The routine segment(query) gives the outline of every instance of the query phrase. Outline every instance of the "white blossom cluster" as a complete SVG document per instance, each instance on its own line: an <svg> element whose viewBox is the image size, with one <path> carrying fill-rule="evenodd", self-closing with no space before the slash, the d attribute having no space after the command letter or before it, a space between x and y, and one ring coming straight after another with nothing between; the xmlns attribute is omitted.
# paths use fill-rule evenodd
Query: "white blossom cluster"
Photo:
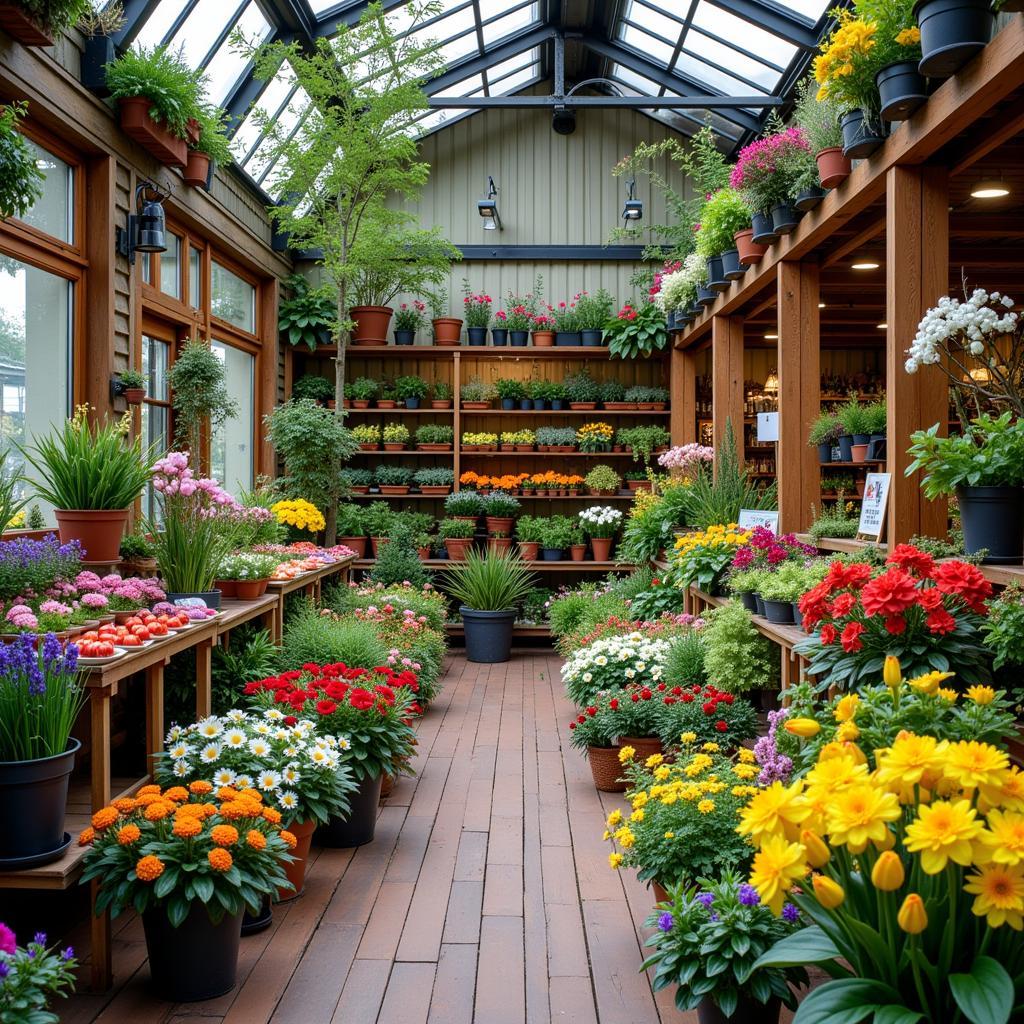
<svg viewBox="0 0 1024 1024"><path fill-rule="evenodd" d="M989 293L982 289L976 289L968 299L963 301L947 296L941 298L936 306L928 310L918 327L917 333L911 346L907 351L906 372L914 374L920 366L940 363L945 352L955 348L962 348L976 358L984 354L987 341L1015 331L1018 325L1018 315L1012 312L1014 301L998 292Z"/></svg>
<svg viewBox="0 0 1024 1024"><path fill-rule="evenodd" d="M662 277L659 291L654 300L661 311L667 315L676 310L685 308L694 296L697 285L704 275L705 263L695 252L688 255L684 261L682 268Z"/></svg>
<svg viewBox="0 0 1024 1024"><path fill-rule="evenodd" d="M622 521L623 515L620 510L607 506L593 506L580 512L579 517L583 525L590 532L594 532L588 528L595 527L607 527L612 531L616 530Z"/></svg>
<svg viewBox="0 0 1024 1024"><path fill-rule="evenodd" d="M572 699L602 689L619 688L631 684L655 686L663 678L665 661L671 646L669 641L649 638L638 632L602 638L579 650L565 662L561 670L562 678Z"/></svg>

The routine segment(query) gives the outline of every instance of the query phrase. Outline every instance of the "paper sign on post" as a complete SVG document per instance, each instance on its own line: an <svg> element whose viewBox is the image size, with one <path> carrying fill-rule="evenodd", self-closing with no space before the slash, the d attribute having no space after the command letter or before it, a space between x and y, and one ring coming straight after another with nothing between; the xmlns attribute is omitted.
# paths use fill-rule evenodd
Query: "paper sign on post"
<svg viewBox="0 0 1024 1024"><path fill-rule="evenodd" d="M757 439L759 443L766 443L777 442L779 439L779 428L778 426L779 416L778 412L763 412L757 414Z"/></svg>
<svg viewBox="0 0 1024 1024"><path fill-rule="evenodd" d="M770 529L773 533L778 534L779 511L773 511L740 509L738 524L742 529L753 529L758 526Z"/></svg>
<svg viewBox="0 0 1024 1024"><path fill-rule="evenodd" d="M884 531L891 477L891 473L867 473L858 530L858 538L868 539L879 541Z"/></svg>

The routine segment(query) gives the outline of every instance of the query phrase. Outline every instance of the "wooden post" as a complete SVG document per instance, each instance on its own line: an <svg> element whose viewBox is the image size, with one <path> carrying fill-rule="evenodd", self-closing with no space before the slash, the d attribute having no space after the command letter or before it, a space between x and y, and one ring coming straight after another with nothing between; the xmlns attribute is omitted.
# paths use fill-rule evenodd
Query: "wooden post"
<svg viewBox="0 0 1024 1024"><path fill-rule="evenodd" d="M115 324L115 227L119 223L115 198L116 160L109 156L100 156L88 162L86 168L88 182L86 215L88 227L85 233L85 251L89 261L88 302L80 295L75 299L85 304L85 382L84 397L98 415L112 408L110 381L114 370L113 355ZM129 368L136 368L136 364L130 359Z"/></svg>
<svg viewBox="0 0 1024 1024"><path fill-rule="evenodd" d="M820 502L820 471L816 451L806 444L810 427L820 410L820 358L819 267L813 262L781 262L777 285L778 311L777 373L779 380L779 440L777 448L776 469L779 491L780 533L797 532L809 526L811 505Z"/></svg>
<svg viewBox="0 0 1024 1024"><path fill-rule="evenodd" d="M670 381L670 432L673 445L683 445L697 440L696 412L696 359L692 350L673 348L671 352Z"/></svg>
<svg viewBox="0 0 1024 1024"><path fill-rule="evenodd" d="M196 710L197 720L210 716L212 709L212 657L213 637L200 641L195 648L196 672L197 681L196 686Z"/></svg>
<svg viewBox="0 0 1024 1024"><path fill-rule="evenodd" d="M740 460L744 455L744 344L743 321L741 317L714 316L712 320L712 402L715 449L720 449L725 432L727 420L731 421Z"/></svg>
<svg viewBox="0 0 1024 1024"><path fill-rule="evenodd" d="M164 735L164 663L162 662L145 668L146 706L146 738L147 770L155 778L157 758L163 749Z"/></svg>
<svg viewBox="0 0 1024 1024"><path fill-rule="evenodd" d="M890 545L907 541L915 534L944 538L947 533L947 502L926 500L918 476L907 478L903 473L910 462L907 452L910 433L939 423L942 436L947 432L948 406L947 381L943 373L922 371L909 375L904 368L906 354L922 316L949 288L949 253L948 172L941 166L895 166L887 172L886 251L887 339L886 377L887 387L887 470L891 475L887 537Z"/></svg>

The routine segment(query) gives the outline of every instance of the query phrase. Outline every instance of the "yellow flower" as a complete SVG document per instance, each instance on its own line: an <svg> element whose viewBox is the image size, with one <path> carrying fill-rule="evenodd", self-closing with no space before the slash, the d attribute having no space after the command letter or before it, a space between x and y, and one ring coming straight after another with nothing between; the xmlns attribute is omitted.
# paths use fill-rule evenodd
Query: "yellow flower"
<svg viewBox="0 0 1024 1024"><path fill-rule="evenodd" d="M614 833L614 838L617 843L626 849L632 848L635 843L635 835L627 826L623 826Z"/></svg>
<svg viewBox="0 0 1024 1024"><path fill-rule="evenodd" d="M981 794L987 806L999 806L1006 809L1024 812L1024 772L1014 765L1006 771L1002 772L998 778L992 782L981 784Z"/></svg>
<svg viewBox="0 0 1024 1024"><path fill-rule="evenodd" d="M812 738L820 732L821 727L819 723L813 719L808 718L789 719L784 722L784 729L792 735L802 738Z"/></svg>
<svg viewBox="0 0 1024 1024"><path fill-rule="evenodd" d="M800 841L804 846L807 862L814 868L820 868L827 864L831 857L831 853L827 845L814 831L804 829L801 834Z"/></svg>
<svg viewBox="0 0 1024 1024"><path fill-rule="evenodd" d="M646 768L652 769L661 764L664 759L662 754L656 753L651 755L646 759L645 764Z"/></svg>
<svg viewBox="0 0 1024 1024"><path fill-rule="evenodd" d="M609 864L612 869L618 869L621 865L624 859L622 854L615 852L609 854L608 859Z"/></svg>
<svg viewBox="0 0 1024 1024"><path fill-rule="evenodd" d="M664 833L664 839L669 840L674 839L675 835L673 831L668 831Z"/></svg>
<svg viewBox="0 0 1024 1024"><path fill-rule="evenodd" d="M635 748L627 745L620 748L618 758L621 764L624 764L634 758L636 753Z"/></svg>
<svg viewBox="0 0 1024 1024"><path fill-rule="evenodd" d="M640 809L644 807L648 801L649 797L646 791L641 791L634 796L631 802L632 809Z"/></svg>
<svg viewBox="0 0 1024 1024"><path fill-rule="evenodd" d="M955 674L951 672L940 672L935 671L916 677L908 682L909 686L921 693L928 695L934 694L939 689L939 684Z"/></svg>
<svg viewBox="0 0 1024 1024"><path fill-rule="evenodd" d="M615 808L609 815L607 819L607 825L611 828L617 826L622 822L623 818L621 810Z"/></svg>
<svg viewBox="0 0 1024 1024"><path fill-rule="evenodd" d="M994 929L1007 924L1021 932L1024 922L1024 865L1011 866L991 864L980 868L974 873L968 876L964 888L966 892L976 896L971 912L978 916L985 916L988 925Z"/></svg>
<svg viewBox="0 0 1024 1024"><path fill-rule="evenodd" d="M902 680L900 665L898 658L891 655L886 656L883 668L883 680L886 686L892 689L898 688Z"/></svg>
<svg viewBox="0 0 1024 1024"><path fill-rule="evenodd" d="M891 850L887 850L881 853L871 872L871 880L874 886L881 891L888 892L898 890L905 882L905 873L903 865L898 855Z"/></svg>
<svg viewBox="0 0 1024 1024"><path fill-rule="evenodd" d="M941 687L936 691L936 695L953 703L957 701L960 695L955 689Z"/></svg>
<svg viewBox="0 0 1024 1024"><path fill-rule="evenodd" d="M659 781L663 781L667 779L671 773L669 767L662 765L657 768L654 773L654 777Z"/></svg>
<svg viewBox="0 0 1024 1024"><path fill-rule="evenodd" d="M859 738L860 734L860 730L852 720L841 723L836 733L836 739L841 742L852 742Z"/></svg>
<svg viewBox="0 0 1024 1024"><path fill-rule="evenodd" d="M816 897L820 905L828 910L836 909L845 901L845 893L842 887L830 877L819 874L815 874L812 879L812 886Z"/></svg>
<svg viewBox="0 0 1024 1024"><path fill-rule="evenodd" d="M630 816L630 822L640 823L644 821L645 816L645 812L643 809L639 809L632 812Z"/></svg>
<svg viewBox="0 0 1024 1024"><path fill-rule="evenodd" d="M697 805L698 812L702 814L708 814L714 811L715 807L714 801L709 799L702 799Z"/></svg>
<svg viewBox="0 0 1024 1024"><path fill-rule="evenodd" d="M692 732L685 732L681 734L681 742L687 744L695 742L697 738L696 733Z"/></svg>
<svg viewBox="0 0 1024 1024"><path fill-rule="evenodd" d="M769 836L753 859L750 882L757 890L763 902L778 916L792 885L806 874L807 869L803 848L800 844L788 842L782 836Z"/></svg>
<svg viewBox="0 0 1024 1024"><path fill-rule="evenodd" d="M758 768L753 765L744 763L735 765L732 770L735 776L743 780L748 780L759 774Z"/></svg>
<svg viewBox="0 0 1024 1024"><path fill-rule="evenodd" d="M895 40L900 46L912 46L920 43L921 37L920 29L916 26L904 29L896 35Z"/></svg>
<svg viewBox="0 0 1024 1024"><path fill-rule="evenodd" d="M1024 862L1024 813L994 809L987 816L988 829L979 835L980 846L975 851L976 859L981 862L991 862L1009 865L1015 865Z"/></svg>
<svg viewBox="0 0 1024 1024"><path fill-rule="evenodd" d="M833 845L847 845L853 853L863 852L869 841L884 842L888 823L897 820L901 815L899 803L895 795L876 788L868 783L859 783L837 793L828 812L827 825L830 840Z"/></svg>
<svg viewBox="0 0 1024 1024"><path fill-rule="evenodd" d="M738 761L745 765L749 765L754 764L756 760L754 752L750 749L745 747L741 747L738 752Z"/></svg>
<svg viewBox="0 0 1024 1024"><path fill-rule="evenodd" d="M835 708L834 715L837 721L842 722L847 722L853 719L859 707L860 699L859 694L853 693L847 695L840 699Z"/></svg>
<svg viewBox="0 0 1024 1024"><path fill-rule="evenodd" d="M703 751L711 753L720 751L720 747L718 743L709 741L704 743L701 748ZM712 762L708 758L706 762L710 765Z"/></svg>
<svg viewBox="0 0 1024 1024"><path fill-rule="evenodd" d="M913 787L919 784L932 788L941 775L944 756L948 747L947 741L940 742L934 737L901 732L889 749L876 752L876 767L875 779L898 793L905 802L915 802Z"/></svg>
<svg viewBox="0 0 1024 1024"><path fill-rule="evenodd" d="M810 810L801 794L801 783L796 782L787 787L777 780L756 794L740 813L741 821L736 831L743 835L749 835L755 845L762 845L768 837L781 835L790 841L796 839L800 831L799 825L809 816Z"/></svg>
<svg viewBox="0 0 1024 1024"><path fill-rule="evenodd" d="M928 924L928 917L921 897L915 893L910 893L904 900L897 915L897 922L902 931L912 935L917 935L924 931Z"/></svg>
<svg viewBox="0 0 1024 1024"><path fill-rule="evenodd" d="M943 767L945 777L952 780L965 789L972 789L984 784L997 784L1000 774L1010 765L1007 753L988 744L975 741L960 741L949 745Z"/></svg>
<svg viewBox="0 0 1024 1024"><path fill-rule="evenodd" d="M979 837L983 827L969 801L965 799L956 802L940 801L919 808L918 818L906 828L905 848L910 852L920 852L922 868L928 874L936 874L943 870L950 859L961 865L969 865L972 859L973 841Z"/></svg>
<svg viewBox="0 0 1024 1024"><path fill-rule="evenodd" d="M996 692L992 687L980 685L974 685L967 689L967 697L979 705L987 705L993 702L996 697Z"/></svg>

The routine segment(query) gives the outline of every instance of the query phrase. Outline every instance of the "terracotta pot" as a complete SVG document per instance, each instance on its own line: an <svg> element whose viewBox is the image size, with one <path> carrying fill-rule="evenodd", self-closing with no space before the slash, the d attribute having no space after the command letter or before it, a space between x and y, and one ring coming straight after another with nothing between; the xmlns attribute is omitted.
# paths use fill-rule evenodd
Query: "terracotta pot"
<svg viewBox="0 0 1024 1024"><path fill-rule="evenodd" d="M369 494L369 485L351 485L350 489L353 494Z"/></svg>
<svg viewBox="0 0 1024 1024"><path fill-rule="evenodd" d="M251 580L240 580L236 581L237 593L238 599L244 601L249 601L256 600L263 596L266 592L269 581L269 579Z"/></svg>
<svg viewBox="0 0 1024 1024"><path fill-rule="evenodd" d="M623 792L627 789L626 783L617 781L622 773L622 767L618 759L618 747L588 747L588 758L595 786L599 791L619 793Z"/></svg>
<svg viewBox="0 0 1024 1024"><path fill-rule="evenodd" d="M753 242L753 229L749 228L734 234L734 239L737 247L739 262L748 266L758 264L767 250L767 246Z"/></svg>
<svg viewBox="0 0 1024 1024"><path fill-rule="evenodd" d="M139 143L156 158L167 166L186 167L188 156L187 140L178 138L150 116L151 102L147 97L130 97L119 100L120 110L121 128L127 135Z"/></svg>
<svg viewBox="0 0 1024 1024"><path fill-rule="evenodd" d="M869 445L865 444L854 444L852 447L852 462L863 462L866 458Z"/></svg>
<svg viewBox="0 0 1024 1024"><path fill-rule="evenodd" d="M642 761L655 754L663 754L663 748L661 740L656 737L619 737L620 747L631 746L636 752L636 760Z"/></svg>
<svg viewBox="0 0 1024 1024"><path fill-rule="evenodd" d="M358 559L365 559L366 547L366 536L355 537L344 536L339 538L339 543L348 547L354 551Z"/></svg>
<svg viewBox="0 0 1024 1024"><path fill-rule="evenodd" d="M452 443L418 443L416 447L418 450L432 452L447 452L452 450Z"/></svg>
<svg viewBox="0 0 1024 1024"><path fill-rule="evenodd" d="M571 545L570 549L571 561L580 562L584 561L586 546L585 544Z"/></svg>
<svg viewBox="0 0 1024 1024"><path fill-rule="evenodd" d="M518 544L521 559L525 561L536 561L538 556L539 544L536 542L527 542L519 541Z"/></svg>
<svg viewBox="0 0 1024 1024"><path fill-rule="evenodd" d="M380 493L383 495L404 495L408 493L410 488L409 485L380 485Z"/></svg>
<svg viewBox="0 0 1024 1024"><path fill-rule="evenodd" d="M189 150L183 176L185 183L195 187L205 188L209 177L211 158L209 154L196 150Z"/></svg>
<svg viewBox="0 0 1024 1024"><path fill-rule="evenodd" d="M359 448L364 451L377 451L380 447L380 443L363 442L359 442Z"/></svg>
<svg viewBox="0 0 1024 1024"><path fill-rule="evenodd" d="M532 334L532 342L535 347L550 347L554 346L555 335L555 331L534 331Z"/></svg>
<svg viewBox="0 0 1024 1024"><path fill-rule="evenodd" d="M388 537L371 537L371 549L373 558L377 558L380 546L387 543L389 539Z"/></svg>
<svg viewBox="0 0 1024 1024"><path fill-rule="evenodd" d="M432 321L434 344L442 346L460 346L462 319L446 317L436 319Z"/></svg>
<svg viewBox="0 0 1024 1024"><path fill-rule="evenodd" d="M385 409L389 410L397 408L397 403L395 400L387 399L377 399L377 407L382 410Z"/></svg>
<svg viewBox="0 0 1024 1024"><path fill-rule="evenodd" d="M354 306L349 309L350 316L355 323L352 335L352 344L357 345L386 345L389 326L393 311L392 307L382 306Z"/></svg>
<svg viewBox="0 0 1024 1024"><path fill-rule="evenodd" d="M55 40L48 34L30 17L21 10L19 3L0 3L0 27L13 37L17 41L25 46L52 46Z"/></svg>
<svg viewBox="0 0 1024 1024"><path fill-rule="evenodd" d="M144 388L127 388L122 393L128 405L140 405L144 400L146 392Z"/></svg>
<svg viewBox="0 0 1024 1024"><path fill-rule="evenodd" d="M508 553L511 549L512 539L509 537L500 538L490 537L487 542L488 550L498 553Z"/></svg>
<svg viewBox="0 0 1024 1024"><path fill-rule="evenodd" d="M449 559L453 561L466 561L466 553L473 543L473 539L453 539L445 539L444 543Z"/></svg>
<svg viewBox="0 0 1024 1024"><path fill-rule="evenodd" d="M384 774L382 778L380 797L381 800L385 799L392 794L396 782L396 778L394 775Z"/></svg>
<svg viewBox="0 0 1024 1024"><path fill-rule="evenodd" d="M426 546L417 548L417 553L419 558L424 561L429 559L431 555L431 550L429 546Z"/></svg>
<svg viewBox="0 0 1024 1024"><path fill-rule="evenodd" d="M294 860L284 865L284 871L293 888L292 890L279 889L277 894L276 901L282 903L295 899L302 894L307 863L309 857L312 837L316 827L315 821L311 820L303 822L292 822L288 828L297 841L295 848L290 851Z"/></svg>
<svg viewBox="0 0 1024 1024"><path fill-rule="evenodd" d="M569 406L571 410L578 411L588 411L596 409L597 402L574 402L570 401Z"/></svg>
<svg viewBox="0 0 1024 1024"><path fill-rule="evenodd" d="M59 537L62 544L78 539L83 549L83 557L90 562L114 562L119 560L120 541L125 531L129 510L58 510L54 512L58 527Z"/></svg>
<svg viewBox="0 0 1024 1024"><path fill-rule="evenodd" d="M669 902L669 897L667 892L663 885L655 879L650 880L650 886L656 903L664 903Z"/></svg>
<svg viewBox="0 0 1024 1024"><path fill-rule="evenodd" d="M223 599L231 599L236 598L238 593L237 586L237 581L233 580L215 580L214 587L220 590Z"/></svg>
<svg viewBox="0 0 1024 1024"><path fill-rule="evenodd" d="M472 402L468 401L464 401L462 404L462 408L469 410L485 410L490 409L491 403L487 401Z"/></svg>
<svg viewBox="0 0 1024 1024"><path fill-rule="evenodd" d="M443 410L450 409L452 405L452 400L431 400L431 408L434 409Z"/></svg>
<svg viewBox="0 0 1024 1024"><path fill-rule="evenodd" d="M386 442L384 444L384 451L402 451L404 448L404 443Z"/></svg>
<svg viewBox="0 0 1024 1024"><path fill-rule="evenodd" d="M831 147L818 152L816 157L821 185L827 189L833 189L839 186L850 174L852 170L852 164L850 158L844 156L841 147Z"/></svg>
<svg viewBox="0 0 1024 1024"><path fill-rule="evenodd" d="M611 550L613 542L613 538L600 538L592 537L591 542L595 561L602 562L610 560Z"/></svg>
<svg viewBox="0 0 1024 1024"><path fill-rule="evenodd" d="M447 495L451 490L451 485L420 485L419 489L421 493L432 495Z"/></svg>
<svg viewBox="0 0 1024 1024"><path fill-rule="evenodd" d="M499 532L507 534L511 534L514 521L513 517L497 517L487 516L485 520L488 533L494 533Z"/></svg>
<svg viewBox="0 0 1024 1024"><path fill-rule="evenodd" d="M366 400L352 399L351 404L352 408L359 410L369 409L370 405L370 401Z"/></svg>

